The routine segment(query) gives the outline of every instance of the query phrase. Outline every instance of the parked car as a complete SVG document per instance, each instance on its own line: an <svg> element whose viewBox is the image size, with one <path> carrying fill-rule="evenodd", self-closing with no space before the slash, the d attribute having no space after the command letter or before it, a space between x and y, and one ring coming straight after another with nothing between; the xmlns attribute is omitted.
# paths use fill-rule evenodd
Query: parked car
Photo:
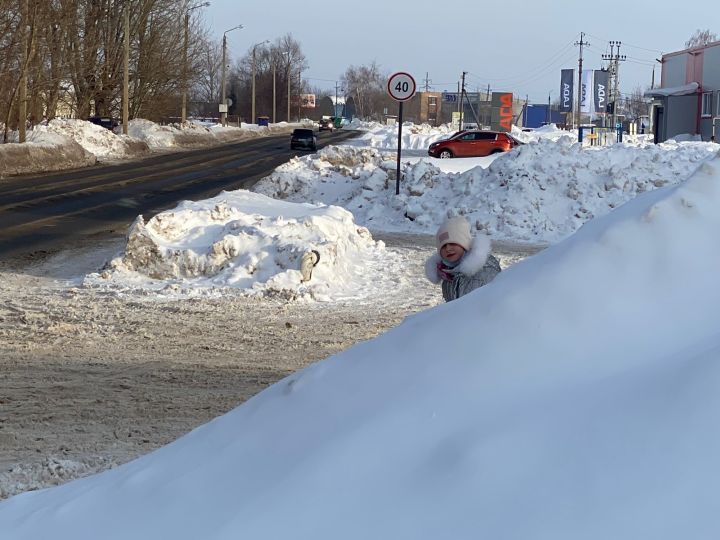
<svg viewBox="0 0 720 540"><path fill-rule="evenodd" d="M332 132L335 129L335 125L333 119L322 119L319 123L319 131L322 131L327 130Z"/></svg>
<svg viewBox="0 0 720 540"><path fill-rule="evenodd" d="M291 137L290 148L293 149L308 149L313 151L317 150L317 137L312 129L298 128L293 130Z"/></svg>
<svg viewBox="0 0 720 540"><path fill-rule="evenodd" d="M448 139L432 143L428 149L428 154L433 157L440 158L467 157L482 157L501 152L506 152L523 143L513 137L509 133L480 130L466 130L457 133Z"/></svg>
<svg viewBox="0 0 720 540"><path fill-rule="evenodd" d="M104 117L95 116L87 119L93 124L98 125L107 129L113 130L115 128L119 126L118 121L113 118L109 117Z"/></svg>

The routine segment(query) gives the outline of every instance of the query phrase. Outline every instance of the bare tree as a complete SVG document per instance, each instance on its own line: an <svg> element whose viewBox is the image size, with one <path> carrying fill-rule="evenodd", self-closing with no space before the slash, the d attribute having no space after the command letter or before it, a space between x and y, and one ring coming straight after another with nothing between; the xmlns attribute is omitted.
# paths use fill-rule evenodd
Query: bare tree
<svg viewBox="0 0 720 540"><path fill-rule="evenodd" d="M637 85L630 95L626 97L622 106L622 111L628 120L634 121L642 116L646 116L649 114L650 100L644 97L644 94L647 89Z"/></svg>
<svg viewBox="0 0 720 540"><path fill-rule="evenodd" d="M704 30L697 29L693 35L687 40L685 44L685 48L691 48L703 46L718 40L717 35L713 32L708 29Z"/></svg>
<svg viewBox="0 0 720 540"><path fill-rule="evenodd" d="M268 46L255 48L256 110L257 115L271 115L273 108L273 70L275 74L275 95L278 119L286 118L288 114L287 104L288 100L288 80L291 94L291 116L298 111L298 95L308 91L308 86L301 76L302 72L307 70L308 65L300 43L287 33ZM230 75L230 98L234 101L230 112L246 118L251 117L251 104L253 60L252 48L237 61Z"/></svg>
<svg viewBox="0 0 720 540"><path fill-rule="evenodd" d="M386 77L382 74L377 63L374 60L370 65L352 66L348 67L344 74L342 75L341 80L346 90L347 95L351 95L354 99L357 113L359 117L364 118L379 114L379 104L384 102L384 81Z"/></svg>

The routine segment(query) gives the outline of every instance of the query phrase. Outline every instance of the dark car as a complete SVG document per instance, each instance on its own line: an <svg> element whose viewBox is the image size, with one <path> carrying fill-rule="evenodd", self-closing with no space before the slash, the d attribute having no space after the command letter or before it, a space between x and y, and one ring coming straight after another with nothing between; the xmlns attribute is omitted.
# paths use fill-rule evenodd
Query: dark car
<svg viewBox="0 0 720 540"><path fill-rule="evenodd" d="M327 130L332 132L335 128L335 125L333 119L329 118L331 119L324 119L320 120L319 125L319 131L322 131Z"/></svg>
<svg viewBox="0 0 720 540"><path fill-rule="evenodd" d="M481 157L508 151L522 143L507 133L482 130L465 130L457 133L448 139L433 143L429 146L428 153L431 157L442 158L465 157Z"/></svg>
<svg viewBox="0 0 720 540"><path fill-rule="evenodd" d="M298 128L293 130L290 145L291 149L308 149L314 151L318 149L316 145L317 139L313 130L311 129Z"/></svg>
<svg viewBox="0 0 720 540"><path fill-rule="evenodd" d="M107 129L113 130L115 128L119 125L118 121L110 117L104 117L95 116L87 119L93 124L98 125Z"/></svg>

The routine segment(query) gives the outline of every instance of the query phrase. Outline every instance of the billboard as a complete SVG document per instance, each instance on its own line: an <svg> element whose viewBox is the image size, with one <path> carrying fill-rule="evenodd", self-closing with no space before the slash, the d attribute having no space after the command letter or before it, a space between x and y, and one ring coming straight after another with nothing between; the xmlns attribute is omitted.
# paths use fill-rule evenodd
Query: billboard
<svg viewBox="0 0 720 540"><path fill-rule="evenodd" d="M491 130L500 131L510 132L513 124L513 94L509 92L492 92L491 103Z"/></svg>
<svg viewBox="0 0 720 540"><path fill-rule="evenodd" d="M573 111L573 93L574 69L563 69L561 72L560 105L560 112L568 113Z"/></svg>
<svg viewBox="0 0 720 540"><path fill-rule="evenodd" d="M609 73L605 70L596 70L594 73L594 111L597 113L603 113L606 111L608 92L608 83Z"/></svg>
<svg viewBox="0 0 720 540"><path fill-rule="evenodd" d="M300 107L305 108L315 108L315 94L300 94L299 99L300 97Z"/></svg>

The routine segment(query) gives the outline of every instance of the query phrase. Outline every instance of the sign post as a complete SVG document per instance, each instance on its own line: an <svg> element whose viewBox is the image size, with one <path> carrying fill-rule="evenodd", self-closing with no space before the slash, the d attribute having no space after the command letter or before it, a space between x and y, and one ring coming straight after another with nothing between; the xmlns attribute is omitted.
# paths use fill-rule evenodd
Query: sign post
<svg viewBox="0 0 720 540"><path fill-rule="evenodd" d="M414 79L410 74L403 72L397 72L389 77L387 85L388 95L399 103L398 118L398 146L397 159L396 182L396 195L400 194L400 180L402 137L403 111L403 103L409 100L414 96L416 89L416 83Z"/></svg>

